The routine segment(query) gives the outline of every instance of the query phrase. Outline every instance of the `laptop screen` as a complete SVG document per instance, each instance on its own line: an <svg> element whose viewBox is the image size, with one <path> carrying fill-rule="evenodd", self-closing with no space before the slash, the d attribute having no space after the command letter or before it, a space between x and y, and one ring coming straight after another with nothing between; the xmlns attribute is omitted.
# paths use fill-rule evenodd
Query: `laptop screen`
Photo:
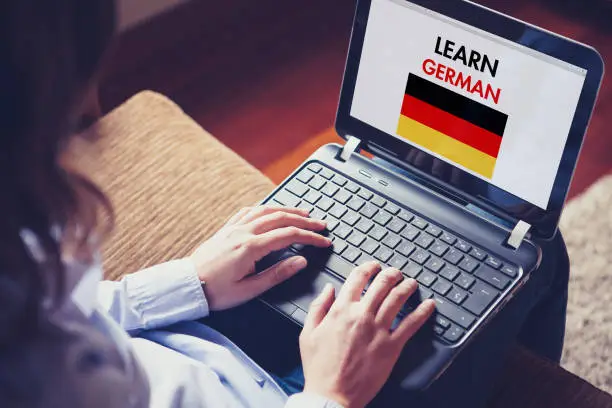
<svg viewBox="0 0 612 408"><path fill-rule="evenodd" d="M587 73L584 69L402 0L372 0L350 113L353 117L435 156L441 164L455 166L540 208L547 209L553 187Z"/></svg>

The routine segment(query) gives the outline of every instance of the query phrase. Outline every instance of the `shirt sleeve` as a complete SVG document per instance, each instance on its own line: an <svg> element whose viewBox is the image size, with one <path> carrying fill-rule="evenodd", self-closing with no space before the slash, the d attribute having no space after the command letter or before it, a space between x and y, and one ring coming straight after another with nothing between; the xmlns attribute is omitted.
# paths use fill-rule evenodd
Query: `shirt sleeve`
<svg viewBox="0 0 612 408"><path fill-rule="evenodd" d="M201 283L198 278L193 260L186 258L157 265L126 276L119 281L101 281L98 288L98 302L100 307L110 314L113 319L127 331L135 331L143 329L154 329L182 321L199 319L208 315L209 309Z"/></svg>
<svg viewBox="0 0 612 408"><path fill-rule="evenodd" d="M343 406L334 401L317 394L303 392L290 396L284 408L344 408Z"/></svg>

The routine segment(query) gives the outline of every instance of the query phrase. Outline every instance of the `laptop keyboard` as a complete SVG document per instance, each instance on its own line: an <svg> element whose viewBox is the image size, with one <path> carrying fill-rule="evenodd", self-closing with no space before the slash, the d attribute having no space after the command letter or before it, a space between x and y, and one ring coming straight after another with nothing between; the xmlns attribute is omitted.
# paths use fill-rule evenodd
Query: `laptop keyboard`
<svg viewBox="0 0 612 408"><path fill-rule="evenodd" d="M369 189L346 178L321 164L312 163L302 170L271 198L268 204L302 208L310 211L310 217L326 220L333 243L333 252L324 266L344 280L355 266L374 259L384 266L397 268L407 277L416 279L419 284L418 294L405 305L399 317L406 315L422 300L429 298L435 299L437 309L433 332L447 343L457 343L464 335L518 277L518 268L495 257L428 220L378 195Z"/></svg>

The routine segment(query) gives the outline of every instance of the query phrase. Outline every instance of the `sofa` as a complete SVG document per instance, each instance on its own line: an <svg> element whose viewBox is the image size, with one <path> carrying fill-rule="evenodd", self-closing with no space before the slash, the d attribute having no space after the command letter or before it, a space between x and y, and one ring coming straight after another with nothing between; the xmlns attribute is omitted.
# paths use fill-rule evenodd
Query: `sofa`
<svg viewBox="0 0 612 408"><path fill-rule="evenodd" d="M75 158L77 164L91 175L93 179L106 193L114 205L115 215L115 229L106 240L103 249L106 279L118 279L123 275L168 260L188 255L202 242L219 228L229 216L241 208L258 202L274 188L274 184L256 169L205 131L175 104L162 95L147 91L136 95L100 120L86 133L87 153ZM497 408L589 407L596 408L612 407L612 397L553 363L542 359L517 346L511 353L499 378L490 406Z"/></svg>

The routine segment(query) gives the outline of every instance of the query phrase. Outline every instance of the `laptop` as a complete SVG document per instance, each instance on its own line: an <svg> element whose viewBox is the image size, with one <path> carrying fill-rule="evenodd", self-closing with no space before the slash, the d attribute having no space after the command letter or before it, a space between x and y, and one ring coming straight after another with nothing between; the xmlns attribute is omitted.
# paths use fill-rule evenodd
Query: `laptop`
<svg viewBox="0 0 612 408"><path fill-rule="evenodd" d="M334 247L326 250L295 246L265 257L258 265L259 271L290 255L303 254L309 261L309 268L261 297L262 301L298 325L303 325L310 303L328 282L338 290L356 265L372 260L397 269L420 284L415 301L408 302L398 320L425 298L435 299L437 309L429 324L407 346L392 376L407 390L424 389L440 376L458 354L525 284L541 260L541 243L554 237L603 75L603 62L599 54L592 48L476 4L459 0L358 0L336 120L336 132L347 142L322 146L264 200L265 204L309 209L312 218L326 219Z"/></svg>

